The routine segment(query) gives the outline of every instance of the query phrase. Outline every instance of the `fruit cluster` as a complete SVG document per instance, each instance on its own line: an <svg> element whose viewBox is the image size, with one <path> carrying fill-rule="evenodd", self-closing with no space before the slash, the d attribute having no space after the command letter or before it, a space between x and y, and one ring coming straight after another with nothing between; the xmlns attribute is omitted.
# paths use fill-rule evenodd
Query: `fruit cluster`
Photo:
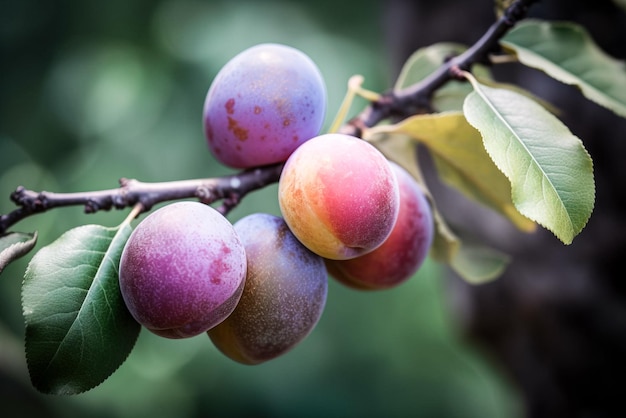
<svg viewBox="0 0 626 418"><path fill-rule="evenodd" d="M282 217L260 213L252 214L232 224L217 210L198 202L177 202L156 210L136 226L124 249L120 264L120 286L126 305L137 321L154 333L167 338L186 338L206 332L217 348L232 359L245 364L258 364L287 352L311 332L321 317L326 302L328 273L342 283L358 289L383 289L398 285L413 275L424 261L433 239L433 220L429 205L416 181L401 167L387 160L375 147L360 139L342 134L320 134L326 107L326 90L321 74L309 57L294 48L276 44L262 44L244 51L227 63L215 78L207 94L203 115L205 132L210 150L219 161L230 167L245 168L285 162L279 181L278 199Z"/></svg>

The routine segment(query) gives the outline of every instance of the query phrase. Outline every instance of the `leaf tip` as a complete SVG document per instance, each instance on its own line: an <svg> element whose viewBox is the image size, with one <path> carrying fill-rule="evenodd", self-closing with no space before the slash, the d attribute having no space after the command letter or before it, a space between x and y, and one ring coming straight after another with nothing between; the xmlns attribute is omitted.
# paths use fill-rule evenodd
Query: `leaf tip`
<svg viewBox="0 0 626 418"><path fill-rule="evenodd" d="M10 232L0 235L0 274L7 265L25 255L35 247L38 236L37 231L32 233Z"/></svg>

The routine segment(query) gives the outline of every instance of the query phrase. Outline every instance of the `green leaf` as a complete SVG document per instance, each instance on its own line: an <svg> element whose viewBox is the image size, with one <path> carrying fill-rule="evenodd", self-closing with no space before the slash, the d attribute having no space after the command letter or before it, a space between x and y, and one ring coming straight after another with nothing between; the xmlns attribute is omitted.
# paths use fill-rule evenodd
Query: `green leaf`
<svg viewBox="0 0 626 418"><path fill-rule="evenodd" d="M396 81L394 89L401 89L419 82L427 77L441 66L447 59L460 54L468 48L464 45L456 43L448 43L444 42L434 44L417 50L409 57L403 66Z"/></svg>
<svg viewBox="0 0 626 418"><path fill-rule="evenodd" d="M410 86L421 81L437 70L448 59L462 53L468 48L464 45L453 43L438 43L427 47L419 49L411 55L404 65L394 87L397 90ZM463 101L472 90L470 83L453 80L435 92L432 101L432 107L438 111L456 110L460 111L462 109ZM475 75L482 78L491 78L489 70L484 66L476 65L473 70Z"/></svg>
<svg viewBox="0 0 626 418"><path fill-rule="evenodd" d="M371 129L369 133L403 134L427 146L433 157L439 176L449 185L456 188L466 196L496 211L504 216L522 231L530 232L535 230L535 224L516 209L512 201L510 181L496 166L485 150L480 132L470 125L461 112L447 112L447 113L419 115L408 118L394 125L382 125ZM400 152L400 157L408 154L405 152Z"/></svg>
<svg viewBox="0 0 626 418"><path fill-rule="evenodd" d="M37 232L31 233L9 232L0 236L0 274L9 263L21 257L31 251L34 247L37 241Z"/></svg>
<svg viewBox="0 0 626 418"><path fill-rule="evenodd" d="M622 117L626 117L626 67L623 61L619 61L606 54L596 45L583 27L570 22L546 22L530 20L521 23L509 32L501 41L503 47L514 52L522 64L541 70L561 82L579 87L585 97L613 111Z"/></svg>
<svg viewBox="0 0 626 418"><path fill-rule="evenodd" d="M475 91L468 96L464 105L466 119L481 132L485 148L496 165L511 182L513 203L522 214L542 225L553 233L566 244L570 244L575 236L584 228L593 210L595 191L592 161L579 139L560 121L537 103L518 93L504 89L495 89L473 82Z"/></svg>
<svg viewBox="0 0 626 418"><path fill-rule="evenodd" d="M26 330L26 355L32 383L42 393L70 395L83 392L97 386L112 374L124 361L132 349L140 331L140 325L132 318L125 305L119 289L118 270L119 260L125 243L131 232L130 226L126 223L118 228L107 228L96 225L87 225L70 230L34 255L26 272L22 292L22 298Z"/></svg>
<svg viewBox="0 0 626 418"><path fill-rule="evenodd" d="M511 90L525 96L530 99L537 102L547 110L552 113L556 116L558 116L562 113L560 109L553 105L552 103L547 101L527 90L518 85L513 84L494 81L489 79L477 78L478 81L482 84L491 87Z"/></svg>
<svg viewBox="0 0 626 418"><path fill-rule="evenodd" d="M471 245L465 242L460 247L454 258L450 262L450 267L466 281L473 284L482 284L493 280L499 277L506 268L510 260L510 256L491 248L475 245Z"/></svg>

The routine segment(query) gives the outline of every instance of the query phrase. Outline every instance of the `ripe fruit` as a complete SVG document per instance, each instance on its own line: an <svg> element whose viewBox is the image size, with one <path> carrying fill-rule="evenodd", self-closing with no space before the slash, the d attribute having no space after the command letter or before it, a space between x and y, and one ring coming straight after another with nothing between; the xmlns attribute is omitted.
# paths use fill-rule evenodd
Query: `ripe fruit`
<svg viewBox="0 0 626 418"><path fill-rule="evenodd" d="M244 245L247 254L248 270L245 287L240 301L232 314L208 333L214 344L225 354L232 359L245 364L256 364L269 360L287 352L310 333L317 323L325 305L327 293L327 275L323 260L307 249L295 238L281 218L267 214L252 214L238 221L234 226Z"/></svg>
<svg viewBox="0 0 626 418"><path fill-rule="evenodd" d="M136 320L157 335L169 338L186 338L205 332L222 321L232 312L240 298L244 286L246 271L246 257L244 249L231 224L218 212L209 206L195 202L177 202L161 208L147 216L134 230L125 246L121 257L119 278L122 295L129 310Z"/></svg>
<svg viewBox="0 0 626 418"><path fill-rule="evenodd" d="M350 259L367 253L380 246L390 233L397 218L399 203L398 183L389 163L377 149L363 140L343 134L325 134L309 140L295 151L286 162L279 181L279 205L286 222L297 238L312 251L325 258L334 259Z"/></svg>
<svg viewBox="0 0 626 418"><path fill-rule="evenodd" d="M391 163L398 180L400 192L400 207L397 221L390 235L382 245L368 254L349 260L326 260L326 265L330 274L339 281L352 287L363 289L381 289L390 288L404 282L416 272L424 261L432 244L434 232L433 218L430 206L421 189L409 173L395 163Z"/></svg>
<svg viewBox="0 0 626 418"><path fill-rule="evenodd" d="M325 85L319 70L310 58L299 50L281 44L260 44L242 52L230 60L220 71L212 83L205 100L203 116L205 134L211 151L220 162L235 168L247 168L285 161L298 146L319 133L324 119L326 102L326 92Z"/></svg>

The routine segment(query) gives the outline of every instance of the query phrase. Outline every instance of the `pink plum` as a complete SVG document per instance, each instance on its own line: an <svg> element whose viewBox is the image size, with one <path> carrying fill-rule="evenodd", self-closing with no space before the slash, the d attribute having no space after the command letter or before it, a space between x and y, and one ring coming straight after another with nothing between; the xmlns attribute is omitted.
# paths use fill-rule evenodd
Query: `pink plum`
<svg viewBox="0 0 626 418"><path fill-rule="evenodd" d="M301 145L287 160L279 181L279 204L284 219L294 234L307 248L325 258L334 259L349 259L365 254L380 246L389 235L397 218L399 207L399 193L397 180L387 160L374 146L358 138L342 134L325 134L314 138Z"/></svg>
<svg viewBox="0 0 626 418"><path fill-rule="evenodd" d="M155 334L169 338L186 338L205 332L222 321L233 311L243 292L247 265L244 247L228 220L211 207L197 202L177 202L156 210L139 223L126 244L121 257L119 278L121 292L128 309L137 321Z"/></svg>

